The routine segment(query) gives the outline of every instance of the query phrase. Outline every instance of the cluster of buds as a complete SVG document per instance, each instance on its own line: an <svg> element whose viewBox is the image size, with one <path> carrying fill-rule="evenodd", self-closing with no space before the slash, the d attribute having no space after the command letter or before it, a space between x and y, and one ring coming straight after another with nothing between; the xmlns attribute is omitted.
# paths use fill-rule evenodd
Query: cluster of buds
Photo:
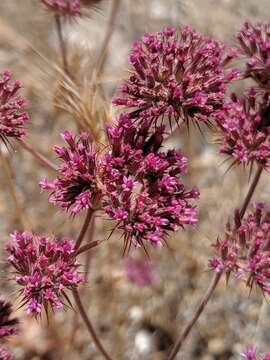
<svg viewBox="0 0 270 360"><path fill-rule="evenodd" d="M14 267L15 271L14 279L21 288L20 291L23 299L23 303L27 305L27 313L37 316L41 314L42 304L47 312L50 305L54 309L62 309L68 298L66 291L75 289L79 284L83 282L83 276L79 274L78 269L80 265L75 256L74 242L68 239L59 239L61 240L47 238L39 235L34 235L29 232L22 232L15 231L11 236L11 240L7 245L7 252L9 253L8 262Z"/></svg>
<svg viewBox="0 0 270 360"><path fill-rule="evenodd" d="M10 138L20 139L26 135L26 130L24 127L28 119L28 113L24 111L24 107L26 104L26 98L18 96L18 92L21 87L21 82L16 79L13 83L11 80L11 73L9 69L4 70L0 76L0 139L7 145Z"/></svg>
<svg viewBox="0 0 270 360"><path fill-rule="evenodd" d="M270 294L270 212L265 212L264 205L260 203L255 205L254 211L250 213L241 221L238 209L235 213L234 226L227 225L225 238L216 242L215 247L217 254L214 258L209 261L210 268L217 272L225 272L228 278L232 272L238 278L244 281L248 287L252 288L255 283L264 292Z"/></svg>
<svg viewBox="0 0 270 360"><path fill-rule="evenodd" d="M50 190L52 193L50 197L50 202L68 211L74 215L79 213L83 209L93 208L99 196L99 192L97 184L97 155L90 144L89 135L85 132L81 133L76 139L69 131L65 131L62 135L63 139L67 142L68 147L53 146L55 152L59 157L62 162L58 169L59 171L59 177L52 182L48 182L46 179L41 181L40 184L42 190Z"/></svg>
<svg viewBox="0 0 270 360"><path fill-rule="evenodd" d="M12 307L10 303L5 301L2 299L0 299L0 342L5 338L12 335L17 334L18 328L17 330L18 320L17 318L13 318L11 317L12 311ZM0 343L0 359L5 360L13 360L13 355L4 348L2 347Z"/></svg>
<svg viewBox="0 0 270 360"><path fill-rule="evenodd" d="M120 92L124 95L114 99L112 103L132 109L129 113L130 117L136 121L147 118L156 124L162 123L165 116L171 124L173 120L178 124L192 120L202 122L208 122L213 113L222 107L228 82L236 78L239 72L235 70L226 71L224 67L237 55L235 50L197 32L185 26L178 30L171 28L166 28L161 32L144 34L141 42L136 42L133 46L133 50L130 56L130 62L132 66L131 74L127 82L120 87Z"/></svg>
<svg viewBox="0 0 270 360"><path fill-rule="evenodd" d="M270 360L270 353L266 353L260 357L256 349L252 347L247 347L244 351L244 352L240 354L244 359L249 360Z"/></svg>
<svg viewBox="0 0 270 360"><path fill-rule="evenodd" d="M107 126L107 132L110 146L110 150L104 157L102 164L102 180L106 188L105 205L105 210L108 216L117 221L116 227L123 231L126 245L144 246L145 241L155 246L162 246L169 231L174 231L187 225L197 225L197 210L195 205L190 202L200 196L197 188L187 191L181 179L181 175L187 171L187 159L182 153L172 149L165 152L160 150L164 135L164 126L155 127L155 131L150 131L151 121L143 121L140 126L135 125L128 115L124 114L119 117L117 126Z"/></svg>
<svg viewBox="0 0 270 360"><path fill-rule="evenodd" d="M62 16L67 16L71 18L73 17L74 18L82 15L84 6L89 8L94 7L102 0L40 0L43 4L47 6L48 9L52 11L56 14Z"/></svg>
<svg viewBox="0 0 270 360"><path fill-rule="evenodd" d="M270 110L270 95L265 92L261 92L257 91L252 87L242 98L238 98L233 94L231 101L224 104L221 110L217 111L215 115L215 119L218 126L221 130L220 137L221 146L220 147L220 152L229 155L234 159L234 163L245 165L249 165L256 162L269 169L270 164L270 122L269 118Z"/></svg>
<svg viewBox="0 0 270 360"><path fill-rule="evenodd" d="M242 54L246 59L246 65L244 73L244 76L252 78L259 86L265 89L270 90L270 22L258 22L253 25L245 21L241 30L236 35L240 48Z"/></svg>

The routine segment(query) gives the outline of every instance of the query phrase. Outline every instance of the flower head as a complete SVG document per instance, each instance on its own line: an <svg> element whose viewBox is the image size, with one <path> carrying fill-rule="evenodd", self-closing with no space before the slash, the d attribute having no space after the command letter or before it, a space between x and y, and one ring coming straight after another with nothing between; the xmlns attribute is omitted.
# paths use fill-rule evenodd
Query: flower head
<svg viewBox="0 0 270 360"><path fill-rule="evenodd" d="M258 84L264 88L270 89L270 22L258 22L253 25L247 22L245 22L240 30L236 36L241 49L241 51L245 58L247 59L244 73L245 77L249 77L256 81Z"/></svg>
<svg viewBox="0 0 270 360"><path fill-rule="evenodd" d="M26 130L24 126L29 117L27 112L24 112L23 109L26 104L26 99L22 97L18 96L18 92L21 87L20 81L16 80L13 83L11 80L11 74L10 70L5 69L0 76L0 138L6 145L9 138L13 138L20 139L26 135Z"/></svg>
<svg viewBox="0 0 270 360"><path fill-rule="evenodd" d="M269 360L270 358L270 353L265 353L262 357L258 357L259 355L256 349L250 346L246 348L243 353L240 354L241 356L247 360Z"/></svg>
<svg viewBox="0 0 270 360"><path fill-rule="evenodd" d="M47 312L49 305L54 309L61 309L64 305L64 299L67 299L66 290L71 290L77 287L83 281L83 277L78 272L79 264L75 257L74 242L68 239L63 238L58 241L39 235L34 236L31 232L22 232L15 231L11 236L11 240L7 245L7 250L9 254L8 261L15 269L15 274L14 279L21 288L20 291L28 313L37 316L41 313L42 305Z"/></svg>
<svg viewBox="0 0 270 360"><path fill-rule="evenodd" d="M220 152L234 157L234 162L239 164L248 165L255 161L266 167L270 167L270 138L269 140L270 128L269 114L270 108L270 99L268 94L263 94L258 92L253 88L241 98L233 96L231 101L225 104L222 109L215 113L215 119L220 130L221 143Z"/></svg>
<svg viewBox="0 0 270 360"><path fill-rule="evenodd" d="M164 127L157 127L153 133L149 132L150 126L150 121L143 122L140 126L136 126L126 115L121 115L116 126L108 126L107 130L110 146L110 150L104 157L102 161L102 180L106 189L105 204L105 210L109 217L117 221L116 227L124 231L125 247L132 244L143 247L145 242L157 246L162 246L169 231L175 231L186 224L195 225L197 221L197 208L190 202L199 196L198 189L187 191L180 176L187 171L187 159L183 154L173 149L165 152L160 150L164 133Z"/></svg>
<svg viewBox="0 0 270 360"><path fill-rule="evenodd" d="M270 294L270 212L264 211L264 204L256 204L254 211L249 213L243 220L240 220L239 211L235 211L235 223L232 228L228 223L224 240L218 239L215 245L217 255L209 261L209 267L218 272L224 271L228 276L233 273L240 279L244 281L248 287L252 288L255 283L263 291Z"/></svg>
<svg viewBox="0 0 270 360"><path fill-rule="evenodd" d="M129 256L124 258L124 269L126 277L132 282L139 286L147 286L153 283L156 278L156 275L153 266L152 262L147 259L136 259Z"/></svg>
<svg viewBox="0 0 270 360"><path fill-rule="evenodd" d="M132 69L129 79L120 87L120 91L123 95L114 99L113 104L132 109L129 113L131 118L138 119L150 118L156 125L163 122L164 117L168 118L170 125L173 120L178 124L182 122L191 120L208 122L211 114L223 105L227 83L239 74L236 70L225 72L225 66L236 54L234 50L209 37L204 36L185 26L178 30L166 27L162 32L144 34L142 41L134 44L130 57Z"/></svg>
<svg viewBox="0 0 270 360"><path fill-rule="evenodd" d="M78 16L80 13L81 3L80 5L80 0L41 0L41 2L45 4L48 8L62 15L74 16Z"/></svg>
<svg viewBox="0 0 270 360"><path fill-rule="evenodd" d="M50 190L52 193L49 200L53 204L58 205L61 209L65 209L69 211L74 215L78 213L83 209L87 209L93 207L100 193L98 188L96 175L97 169L96 153L91 147L88 134L84 132L80 134L76 139L70 132L66 131L62 135L63 139L67 142L68 146L66 147L54 146L54 150L63 163L59 167L59 175L53 182L49 182L45 179L40 182L41 190Z"/></svg>
<svg viewBox="0 0 270 360"><path fill-rule="evenodd" d="M2 299L0 299L0 342L2 342L3 338L16 334L17 332L18 319L16 318L11 318L12 310L12 305L8 302L7 302ZM5 349L0 345L0 359L3 360L13 360L13 355Z"/></svg>

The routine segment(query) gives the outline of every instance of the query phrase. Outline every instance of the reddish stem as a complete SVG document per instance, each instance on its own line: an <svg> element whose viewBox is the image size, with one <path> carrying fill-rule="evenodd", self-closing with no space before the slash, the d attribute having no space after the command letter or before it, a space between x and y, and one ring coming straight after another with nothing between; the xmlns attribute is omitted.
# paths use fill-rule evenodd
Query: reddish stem
<svg viewBox="0 0 270 360"><path fill-rule="evenodd" d="M201 301L192 318L184 328L179 338L175 344L167 360L173 360L182 347L186 339L202 313L205 309L215 290L220 280L223 273L221 272L219 273L215 273L211 283L208 289L204 295ZM253 180L250 186L240 211L240 215L241 219L244 217L245 213L253 195L257 186L262 173L263 167L259 165Z"/></svg>
<svg viewBox="0 0 270 360"><path fill-rule="evenodd" d="M105 359L109 360L113 360L112 359L108 354L101 343L97 334L94 329L90 320L84 308L82 303L78 292L76 288L72 291L77 306L81 316L87 328L87 329L91 336L96 346L103 355Z"/></svg>
<svg viewBox="0 0 270 360"><path fill-rule="evenodd" d="M94 211L92 208L89 208L87 211L86 217L83 225L79 235L76 242L75 249L76 250L78 250L79 249L81 244L83 240L87 230L92 218Z"/></svg>
<svg viewBox="0 0 270 360"><path fill-rule="evenodd" d="M59 14L56 14L55 17L56 26L59 43L62 57L63 67L64 72L68 75L69 75L68 65L67 58L67 50L63 35L61 18L60 18Z"/></svg>

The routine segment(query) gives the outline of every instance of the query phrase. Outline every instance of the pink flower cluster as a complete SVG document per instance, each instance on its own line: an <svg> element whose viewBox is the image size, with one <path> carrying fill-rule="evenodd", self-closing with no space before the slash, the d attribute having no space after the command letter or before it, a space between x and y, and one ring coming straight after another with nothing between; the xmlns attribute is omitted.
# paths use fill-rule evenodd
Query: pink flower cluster
<svg viewBox="0 0 270 360"><path fill-rule="evenodd" d="M218 272L225 272L228 276L233 272L236 277L245 281L247 286L252 288L255 283L264 292L270 294L270 212L264 212L264 204L256 204L254 211L248 214L244 220L240 221L239 212L235 212L235 224L233 228L228 224L227 226L225 239L222 240L218 239L215 245L217 255L209 261L209 267Z"/></svg>
<svg viewBox="0 0 270 360"><path fill-rule="evenodd" d="M18 319L14 318L11 318L12 311L12 307L10 303L0 299L0 341L2 341L5 337L13 335L17 333L17 331ZM13 360L13 357L11 353L6 350L0 345L0 359L3 360Z"/></svg>
<svg viewBox="0 0 270 360"><path fill-rule="evenodd" d="M154 270L153 265L151 261L146 259L136 259L129 256L124 258L124 269L126 277L133 283L139 286L147 286L152 284L156 278L157 277Z"/></svg>
<svg viewBox="0 0 270 360"><path fill-rule="evenodd" d="M254 80L261 86L270 90L270 23L268 22L258 22L253 25L247 22L246 21L243 25L241 30L237 33L237 37L241 50L241 51L245 58L247 58L246 67L244 73L245 77L250 77Z"/></svg>
<svg viewBox="0 0 270 360"><path fill-rule="evenodd" d="M270 353L266 353L261 357L259 359L258 354L258 353L256 349L252 347L247 347L244 351L244 352L240 354L241 356L247 360L270 360Z"/></svg>
<svg viewBox="0 0 270 360"><path fill-rule="evenodd" d="M160 150L164 135L164 126L157 127L154 132L150 131L151 121L144 121L139 125L135 125L126 114L121 114L116 127L108 126L107 131L110 146L110 150L104 157L102 163L102 181L106 188L105 209L109 217L117 221L116 227L123 230L126 248L132 244L144 247L144 242L157 246L162 246L169 231L174 231L185 225L197 225L197 208L189 201L199 197L198 189L187 191L180 177L187 169L187 160L185 156L173 149L165 152Z"/></svg>
<svg viewBox="0 0 270 360"><path fill-rule="evenodd" d="M269 94L256 91L252 88L241 99L233 95L231 101L224 104L223 108L215 113L215 119L221 131L221 143L220 152L231 156L235 159L235 163L246 165L250 164L255 161L260 163L269 169L270 163L270 124L269 119L270 99Z"/></svg>
<svg viewBox="0 0 270 360"><path fill-rule="evenodd" d="M20 291L22 295L24 304L27 304L27 312L36 316L40 315L43 305L47 313L49 305L54 309L59 309L63 308L65 299L67 300L66 290L71 290L75 288L83 281L83 277L78 273L79 264L75 257L74 242L70 240L63 238L59 240L47 238L39 235L34 236L31 232L22 232L15 231L11 236L11 240L7 245L7 250L9 254L8 261L15 269L15 276L14 278L18 285L22 287Z"/></svg>
<svg viewBox="0 0 270 360"><path fill-rule="evenodd" d="M92 148L89 139L89 135L85 132L81 133L76 139L68 130L61 134L63 138L67 143L69 147L54 146L54 150L63 163L59 167L59 175L53 182L49 182L45 179L40 182L41 189L53 191L50 197L50 202L60 207L69 211L74 215L79 213L83 209L90 208L94 206L99 193L97 182L97 177L96 154Z"/></svg>
<svg viewBox="0 0 270 360"><path fill-rule="evenodd" d="M11 80L11 71L7 69L2 72L0 76L0 138L6 145L8 142L8 138L13 138L20 139L26 135L26 130L24 126L29 117L27 112L23 111L23 109L26 104L26 99L22 97L17 96L18 91L22 87L20 81L16 80L13 83Z"/></svg>
<svg viewBox="0 0 270 360"><path fill-rule="evenodd" d="M75 16L79 15L80 13L80 6L81 8L80 0L41 0L46 6L52 10L64 15Z"/></svg>
<svg viewBox="0 0 270 360"><path fill-rule="evenodd" d="M147 118L156 124L163 122L164 116L168 118L171 126L172 120L178 124L184 121L194 120L208 122L213 113L223 105L227 83L237 77L240 72L233 70L226 72L225 67L236 55L236 51L209 37L204 36L184 25L179 31L172 28L165 28L162 32L154 33L145 33L141 42L136 42L133 46L133 50L130 56L130 62L133 68L129 79L120 88L120 92L124 95L114 99L112 103L132 109L129 113L130 117L139 120Z"/></svg>

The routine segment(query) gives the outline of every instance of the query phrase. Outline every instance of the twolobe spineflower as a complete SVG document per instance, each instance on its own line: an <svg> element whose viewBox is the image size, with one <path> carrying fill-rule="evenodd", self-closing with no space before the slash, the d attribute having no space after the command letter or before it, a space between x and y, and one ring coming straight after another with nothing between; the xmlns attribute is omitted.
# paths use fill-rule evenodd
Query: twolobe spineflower
<svg viewBox="0 0 270 360"><path fill-rule="evenodd" d="M244 77L249 77L256 81L258 85L269 90L270 90L270 22L258 22L253 25L245 21L240 31L236 35L240 48L242 54L246 60L246 64L244 72Z"/></svg>
<svg viewBox="0 0 270 360"><path fill-rule="evenodd" d="M75 16L81 15L80 14L81 5L80 0L41 0L41 2L45 4L48 8L62 15Z"/></svg>
<svg viewBox="0 0 270 360"><path fill-rule="evenodd" d="M21 288L20 290L23 300L23 304L26 304L27 313L32 314L36 316L40 315L43 305L47 313L49 306L55 309L61 309L68 300L66 290L72 290L78 286L83 280L83 276L79 274L78 269L80 265L75 256L74 241L63 238L59 240L47 238L40 235L34 235L29 232L21 232L15 231L11 236L11 240L6 247L9 254L8 261L14 268L14 279Z"/></svg>
<svg viewBox="0 0 270 360"><path fill-rule="evenodd" d="M68 146L66 147L54 146L54 150L62 162L58 169L59 171L59 175L53 182L49 182L45 179L40 182L41 190L51 190L52 193L49 199L50 202L58 206L62 209L68 210L73 215L77 214L83 209L87 209L93 207L100 195L97 183L97 156L90 143L89 136L86 132L81 133L78 137L74 137L70 132L66 131L62 134L63 139L67 142Z"/></svg>
<svg viewBox="0 0 270 360"><path fill-rule="evenodd" d="M234 50L209 37L205 36L185 26L178 30L171 28L166 28L161 32L144 34L141 41L134 44L130 57L131 73L126 83L120 86L120 91L123 95L112 100L115 105L123 106L130 109L129 113L131 118L139 120L149 118L156 124L160 125L167 118L170 124L174 121L178 124L191 120L202 122L208 122L212 114L223 105L227 84L239 74L237 70L226 71L225 67L236 54Z"/></svg>
<svg viewBox="0 0 270 360"><path fill-rule="evenodd" d="M10 70L6 69L0 75L0 140L7 144L10 138L20 139L26 135L26 130L24 127L29 117L27 112L24 111L24 107L26 104L27 100L23 97L18 96L18 92L21 87L21 82L17 80L11 82L11 74Z"/></svg>
<svg viewBox="0 0 270 360"><path fill-rule="evenodd" d="M270 212L265 212L263 204L256 204L254 211L250 213L240 222L239 211L235 212L235 223L233 227L227 225L226 233L224 239L218 239L215 247L217 254L214 258L209 261L209 267L218 272L224 271L228 276L233 273L240 279L245 281L246 285L251 288L256 285L264 292L270 294Z"/></svg>
<svg viewBox="0 0 270 360"><path fill-rule="evenodd" d="M197 208L191 201L198 197L199 193L197 189L187 190L182 181L181 175L187 171L187 159L183 154L175 150L161 151L161 146L164 134L164 126L157 127L154 132L149 132L151 121L145 121L138 126L131 121L128 116L123 114L119 118L116 127L108 126L107 130L110 150L104 157L102 161L102 178L105 188L106 195L104 200L105 210L109 216L117 222L116 228L122 229L125 242L125 251L132 243L136 246L143 246L147 243L157 246L162 246L168 233L186 225L197 225Z"/></svg>
<svg viewBox="0 0 270 360"><path fill-rule="evenodd" d="M123 259L124 271L125 275L129 281L137 285L142 287L151 285L157 278L157 274L155 272L153 264L149 259L142 259L134 258L130 256L128 256Z"/></svg>
<svg viewBox="0 0 270 360"><path fill-rule="evenodd" d="M265 353L264 355L260 356L256 348L248 346L240 355L245 359L248 360L270 360L270 353Z"/></svg>
<svg viewBox="0 0 270 360"><path fill-rule="evenodd" d="M255 89L250 89L241 99L233 95L232 100L224 105L222 109L215 113L215 118L218 126L221 130L220 137L221 146L219 152L232 156L234 163L249 165L255 162L259 163L268 169L270 165L270 141L269 137L270 131L270 122L269 118L270 110L270 98L268 94L256 91Z"/></svg>
<svg viewBox="0 0 270 360"><path fill-rule="evenodd" d="M5 301L2 299L0 299L0 359L3 360L11 360L13 359L13 355L1 346L2 343L4 338L12 335L16 334L18 330L17 327L18 323L18 319L17 318L13 318L11 317L12 311L12 307L10 303Z"/></svg>

